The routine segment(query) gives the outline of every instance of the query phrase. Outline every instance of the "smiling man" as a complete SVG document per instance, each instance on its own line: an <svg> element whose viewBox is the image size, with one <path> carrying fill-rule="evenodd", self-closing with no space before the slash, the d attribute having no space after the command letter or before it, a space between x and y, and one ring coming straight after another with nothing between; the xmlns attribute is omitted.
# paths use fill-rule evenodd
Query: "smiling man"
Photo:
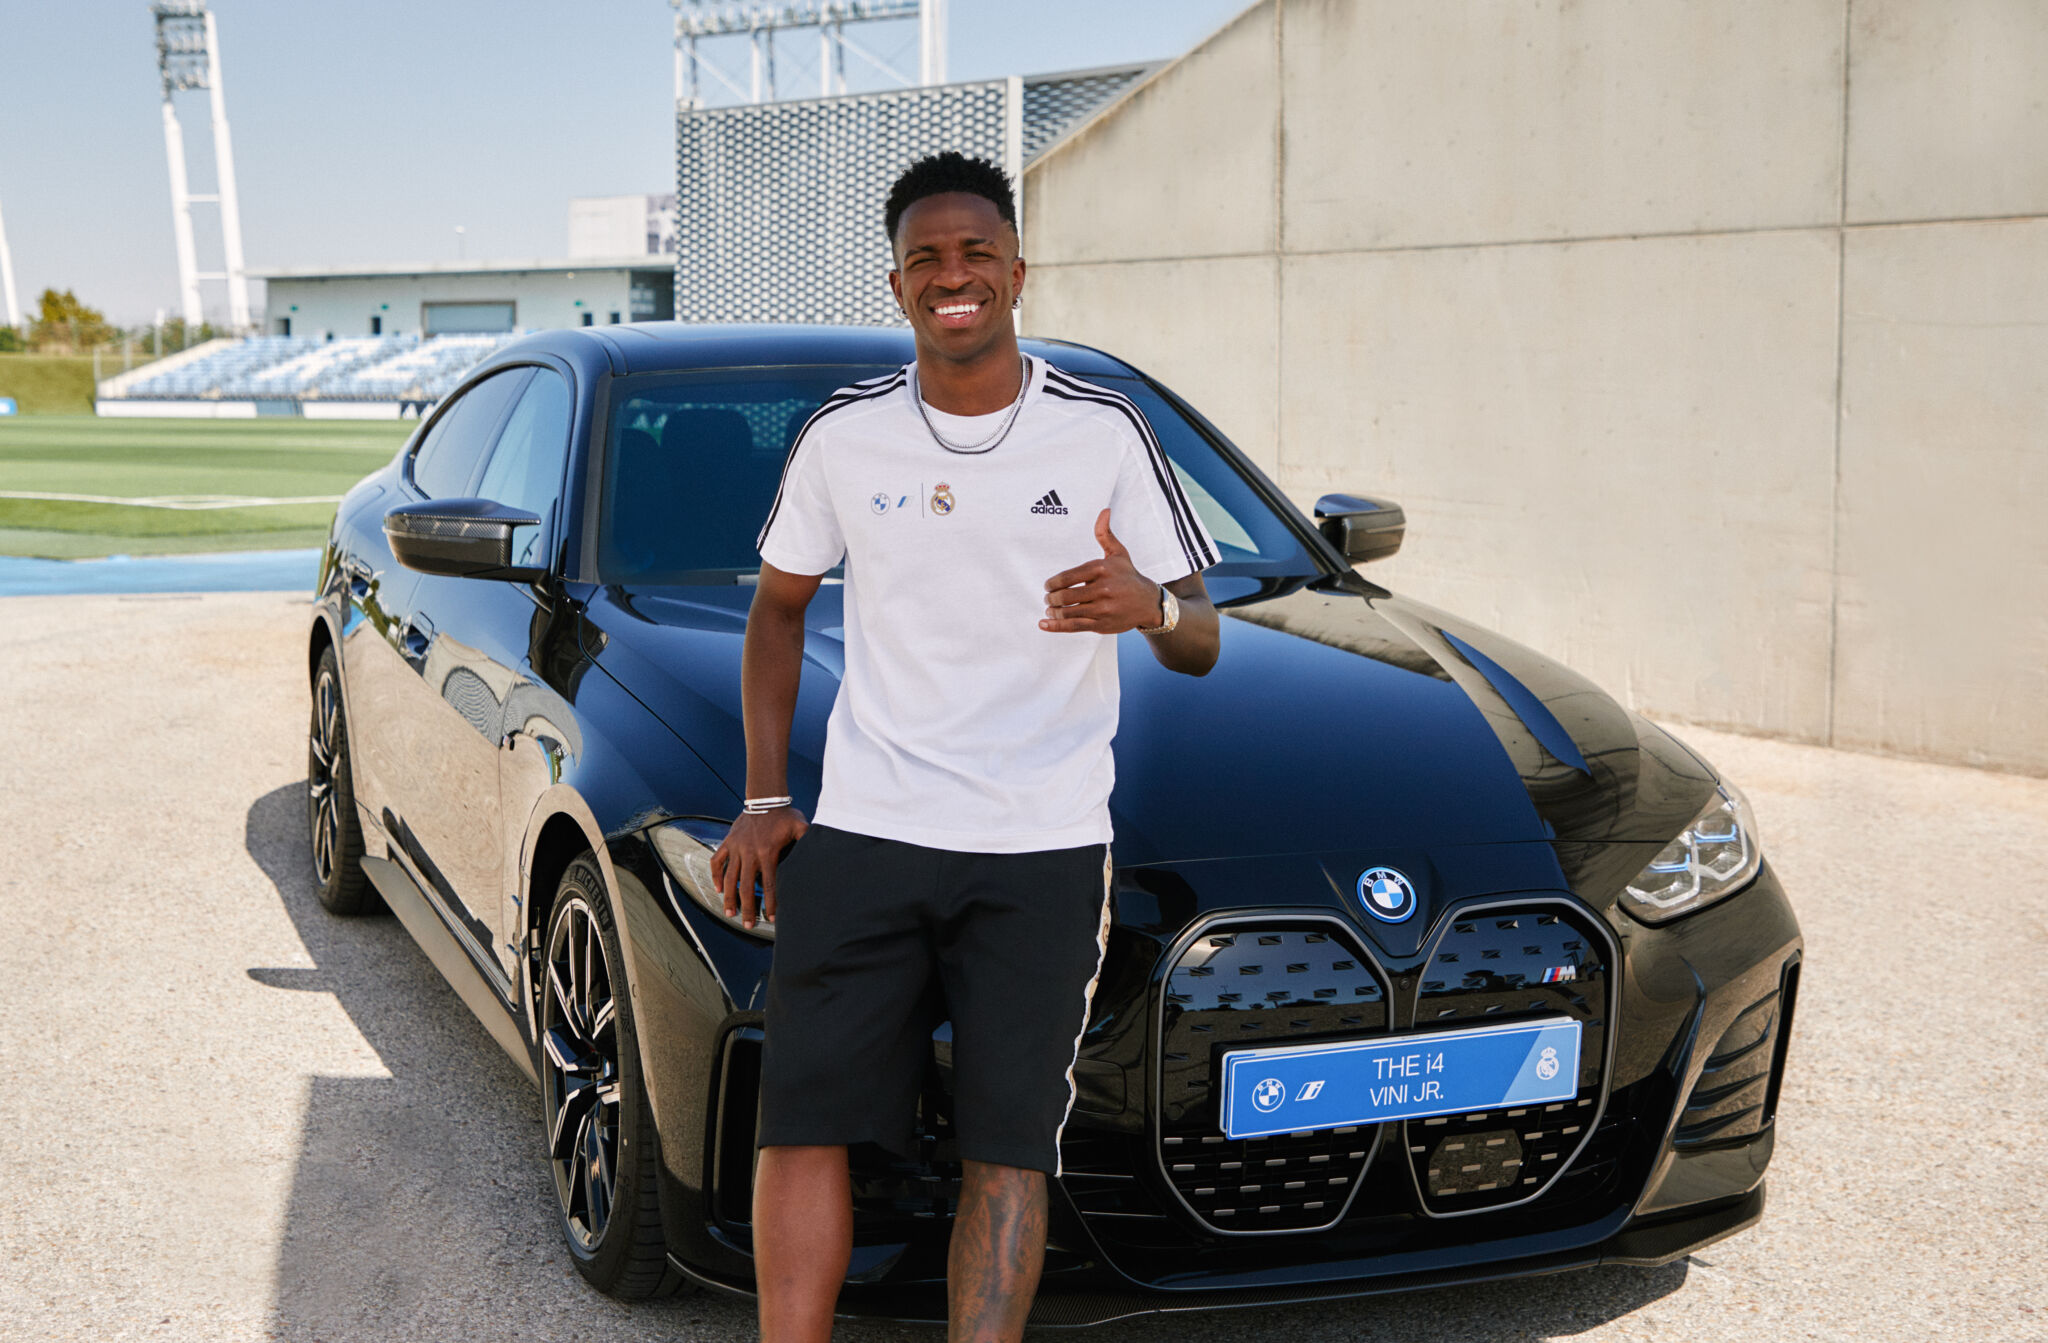
<svg viewBox="0 0 2048 1343"><path fill-rule="evenodd" d="M713 864L730 913L774 920L778 934L769 987L753 1229L762 1332L768 1343L826 1339L851 1248L850 1143L912 1154L918 1093L934 1027L950 1019L954 1044L952 1116L964 1170L948 1265L953 1340L1018 1339L1039 1278L1046 1238L1047 1194L1108 925L1109 809L1118 700L1115 635L1137 630L1163 666L1199 677L1217 660L1220 628L1200 575L1217 552L1135 404L1021 353L1011 317L1025 282L1009 179L994 165L949 152L919 161L897 180L883 212L895 264L888 281L915 334L915 362L834 394L798 433L759 543L763 561L743 658L748 799ZM826 572L844 562L845 672L829 722L817 816L808 824L786 794L786 757L803 656L805 611Z"/></svg>

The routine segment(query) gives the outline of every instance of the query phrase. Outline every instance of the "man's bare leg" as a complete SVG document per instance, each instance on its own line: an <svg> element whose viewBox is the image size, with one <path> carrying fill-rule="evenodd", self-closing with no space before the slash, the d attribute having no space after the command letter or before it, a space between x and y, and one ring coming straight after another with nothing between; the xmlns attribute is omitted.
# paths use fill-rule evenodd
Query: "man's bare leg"
<svg viewBox="0 0 2048 1343"><path fill-rule="evenodd" d="M1016 1343L1020 1340L1041 1272L1047 1235L1047 1187L1044 1173L995 1164L965 1161L961 1199L952 1227L948 1269L949 1343Z"/></svg>
<svg viewBox="0 0 2048 1343"><path fill-rule="evenodd" d="M763 1343L829 1343L835 1304L851 1255L852 1215L847 1149L843 1146L769 1147L760 1149L753 1195L753 1226L760 1327Z"/></svg>

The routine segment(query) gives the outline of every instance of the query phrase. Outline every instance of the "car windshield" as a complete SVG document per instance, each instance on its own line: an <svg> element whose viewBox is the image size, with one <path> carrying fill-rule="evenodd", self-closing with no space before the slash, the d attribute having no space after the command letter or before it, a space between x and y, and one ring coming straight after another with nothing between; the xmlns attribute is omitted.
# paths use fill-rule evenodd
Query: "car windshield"
<svg viewBox="0 0 2048 1343"><path fill-rule="evenodd" d="M838 388L892 371L885 366L839 365L727 370L630 376L615 383L606 444L599 539L600 581L641 585L752 582L761 565L754 543L774 496L790 446L806 419ZM1318 567L1291 529L1194 425L1137 378L1092 377L1130 397L1144 410L1196 512L1218 544L1222 563L1210 573L1260 576L1315 573Z"/></svg>

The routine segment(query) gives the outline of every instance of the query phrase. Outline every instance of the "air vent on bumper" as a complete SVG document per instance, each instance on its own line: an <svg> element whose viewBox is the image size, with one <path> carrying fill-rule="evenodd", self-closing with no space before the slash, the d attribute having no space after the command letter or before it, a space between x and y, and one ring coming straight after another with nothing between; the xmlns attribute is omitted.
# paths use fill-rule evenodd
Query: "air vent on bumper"
<svg viewBox="0 0 2048 1343"><path fill-rule="evenodd" d="M1722 1033L1703 1066L1673 1136L1673 1145L1682 1150L1755 1137L1772 1123L1800 970L1796 961L1786 967L1779 987L1740 1013Z"/></svg>

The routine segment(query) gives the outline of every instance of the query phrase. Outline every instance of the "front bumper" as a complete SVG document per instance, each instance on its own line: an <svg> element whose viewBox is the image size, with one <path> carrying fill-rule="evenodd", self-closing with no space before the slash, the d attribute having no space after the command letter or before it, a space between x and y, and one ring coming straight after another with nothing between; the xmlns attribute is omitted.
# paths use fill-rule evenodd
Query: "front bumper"
<svg viewBox="0 0 2048 1343"><path fill-rule="evenodd" d="M1561 1174L1531 1197L1492 1205L1434 1203L1417 1169L1426 1145L1389 1124L1335 1224L1286 1234L1228 1235L1176 1195L1162 1151L1160 1033L1175 939L1149 939L1125 920L1097 995L1095 1018L1076 1078L1082 1096L1067 1129L1067 1174L1054 1186L1050 1248L1033 1323L1083 1326L1138 1314L1339 1299L1611 1264L1661 1265L1753 1224L1760 1215L1801 949L1800 931L1768 865L1747 892L1663 929L1578 906L1580 924L1595 923L1610 957L1601 998L1587 1007L1612 1021L1612 1043L1598 1078L1594 1129L1562 1156ZM957 1177L941 1119L921 1161L856 1174L859 1249L840 1309L849 1314L913 1320L943 1320L946 1229ZM1404 959L1366 941L1393 1001L1408 993L1412 1005L1391 1018L1396 1030L1414 1026L1430 961L1428 945ZM705 1286L746 1292L745 1273L679 1265ZM1290 916L1278 910L1219 910L1246 927ZM1529 893L1527 903L1556 908L1556 894ZM1483 905L1493 912L1516 898L1492 896ZM1104 1198L1104 1172L1122 1193ZM1286 1005L1291 1018L1311 1004Z"/></svg>
<svg viewBox="0 0 2048 1343"><path fill-rule="evenodd" d="M1549 1274L1608 1264L1648 1267L1664 1265L1757 1224L1765 1207L1765 1189L1761 1184L1746 1195L1660 1219L1638 1222L1592 1247L1452 1265L1404 1274L1398 1280L1345 1278L1322 1281L1277 1281L1271 1286L1243 1286L1177 1293L1149 1291L1109 1281L1094 1283L1049 1278L1042 1284L1027 1324L1046 1329L1086 1327L1146 1315L1277 1306L1332 1301ZM894 1286L849 1286L841 1295L838 1312L841 1316L929 1324L946 1322L944 1283ZM748 1286L697 1270L671 1256L671 1264L698 1287L744 1298L754 1295Z"/></svg>
<svg viewBox="0 0 2048 1343"><path fill-rule="evenodd" d="M1532 1276L1611 1264L1652 1267L1664 1265L1758 1223L1766 1203L1761 1183L1747 1194L1710 1206L1696 1208L1659 1220L1637 1221L1592 1247L1478 1261L1404 1273L1398 1277L1344 1278L1318 1282L1281 1283L1270 1287L1243 1286L1172 1295L1126 1290L1041 1291L1029 1323L1045 1327L1080 1327L1143 1315L1331 1301Z"/></svg>

